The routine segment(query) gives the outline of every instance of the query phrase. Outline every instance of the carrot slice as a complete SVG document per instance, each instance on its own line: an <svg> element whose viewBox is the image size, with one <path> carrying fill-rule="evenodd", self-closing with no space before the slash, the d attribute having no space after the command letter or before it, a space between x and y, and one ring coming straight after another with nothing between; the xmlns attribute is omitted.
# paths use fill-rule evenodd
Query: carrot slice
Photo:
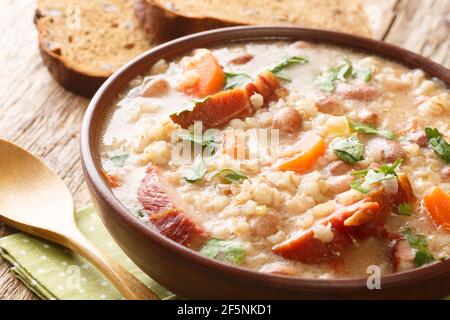
<svg viewBox="0 0 450 320"><path fill-rule="evenodd" d="M306 133L302 138L299 143L301 147L302 151L299 155L292 159L286 162L281 164L278 168L278 170L285 171L295 171L301 173L303 173L311 169L319 158L325 153L326 149L326 144L323 139L319 136L313 133Z"/></svg>
<svg viewBox="0 0 450 320"><path fill-rule="evenodd" d="M195 70L199 78L195 83L188 86L183 86L180 88L185 94L201 97L205 97L221 90L225 83L225 75L220 64L210 51L206 51L202 50L198 57L194 55L193 59L186 69L189 70Z"/></svg>
<svg viewBox="0 0 450 320"><path fill-rule="evenodd" d="M424 196L424 202L427 209L431 217L436 224L441 225L445 229L450 231L450 195L446 194L440 187L434 187L431 191Z"/></svg>

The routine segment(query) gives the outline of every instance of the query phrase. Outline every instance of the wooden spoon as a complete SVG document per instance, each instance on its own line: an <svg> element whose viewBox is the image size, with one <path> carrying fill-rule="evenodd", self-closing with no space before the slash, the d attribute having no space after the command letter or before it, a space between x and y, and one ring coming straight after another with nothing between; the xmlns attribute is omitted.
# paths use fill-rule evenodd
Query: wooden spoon
<svg viewBox="0 0 450 320"><path fill-rule="evenodd" d="M40 160L21 148L7 141L0 139L0 221L5 223L24 232L52 241L69 248L83 256L110 280L125 299L142 300L146 299L153 300L160 299L141 282L112 259L102 253L87 240L78 229L74 219L74 207L72 195L62 180Z"/></svg>

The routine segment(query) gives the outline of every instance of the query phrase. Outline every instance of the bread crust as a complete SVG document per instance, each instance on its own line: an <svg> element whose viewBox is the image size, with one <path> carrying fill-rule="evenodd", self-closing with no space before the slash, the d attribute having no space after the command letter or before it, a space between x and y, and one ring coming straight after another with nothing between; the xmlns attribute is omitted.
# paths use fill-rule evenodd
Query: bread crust
<svg viewBox="0 0 450 320"><path fill-rule="evenodd" d="M39 50L43 60L49 71L56 81L64 88L74 93L87 98L91 98L107 78L103 77L91 76L87 74L81 73L66 66L64 62L57 56L48 51L40 41L39 46Z"/></svg>
<svg viewBox="0 0 450 320"><path fill-rule="evenodd" d="M235 23L207 17L187 17L175 14L163 8L157 3L150 0L135 0L135 14L143 30L151 36L153 42L158 43L164 42L183 36L194 33L217 28L235 26L240 25Z"/></svg>
<svg viewBox="0 0 450 320"><path fill-rule="evenodd" d="M156 43L160 43L190 34L207 30L218 28L242 25L252 25L255 23L242 21L236 22L231 16L229 19L215 18L206 15L200 16L195 16L182 11L172 11L170 7L166 8L161 0L135 0L135 14L143 30L149 34ZM370 37L373 33L367 25L358 29L342 30L342 31ZM297 25L289 22L278 24ZM326 29L331 29L333 28L322 27Z"/></svg>
<svg viewBox="0 0 450 320"><path fill-rule="evenodd" d="M50 73L58 83L66 89L84 97L89 98L93 96L98 89L108 77L89 75L90 74L80 72L68 66L61 57L50 50L45 44L45 42L40 33L38 27L39 37L39 50L44 63L47 67ZM43 16L38 8L36 9L33 21L37 27L38 22Z"/></svg>

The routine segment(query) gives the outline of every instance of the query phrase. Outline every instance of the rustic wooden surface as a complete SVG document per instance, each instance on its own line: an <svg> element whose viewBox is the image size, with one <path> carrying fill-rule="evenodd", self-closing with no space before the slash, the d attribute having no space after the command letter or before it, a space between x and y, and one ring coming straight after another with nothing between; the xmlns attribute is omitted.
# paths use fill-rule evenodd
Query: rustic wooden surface
<svg viewBox="0 0 450 320"><path fill-rule="evenodd" d="M90 202L83 180L79 154L79 132L83 115L89 101L64 90L55 83L42 63L37 47L37 34L33 24L34 0L0 0L0 29L2 33L0 39L0 136L13 141L39 156L63 178L73 193L77 208ZM400 45L429 57L449 67L450 63L450 0L365 0L375 31L375 37ZM34 295L13 277L8 262L0 259L0 299L37 299ZM15 231L0 224L0 238Z"/></svg>

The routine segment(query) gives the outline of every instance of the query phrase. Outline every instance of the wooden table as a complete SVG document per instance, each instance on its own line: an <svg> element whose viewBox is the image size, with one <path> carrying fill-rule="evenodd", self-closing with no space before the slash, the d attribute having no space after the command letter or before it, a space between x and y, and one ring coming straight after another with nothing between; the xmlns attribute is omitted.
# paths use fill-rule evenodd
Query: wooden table
<svg viewBox="0 0 450 320"><path fill-rule="evenodd" d="M89 101L64 90L52 79L42 62L38 51L37 34L33 24L34 0L1 0L0 5L0 49L0 136L15 142L39 156L63 178L73 193L77 208L90 202L83 180L79 151L79 133L83 114ZM402 46L429 57L442 64L450 67L450 34L450 0L367 0L376 31L376 37ZM37 299L28 289L12 276L9 263L0 259L0 299ZM0 224L0 238L15 231Z"/></svg>

